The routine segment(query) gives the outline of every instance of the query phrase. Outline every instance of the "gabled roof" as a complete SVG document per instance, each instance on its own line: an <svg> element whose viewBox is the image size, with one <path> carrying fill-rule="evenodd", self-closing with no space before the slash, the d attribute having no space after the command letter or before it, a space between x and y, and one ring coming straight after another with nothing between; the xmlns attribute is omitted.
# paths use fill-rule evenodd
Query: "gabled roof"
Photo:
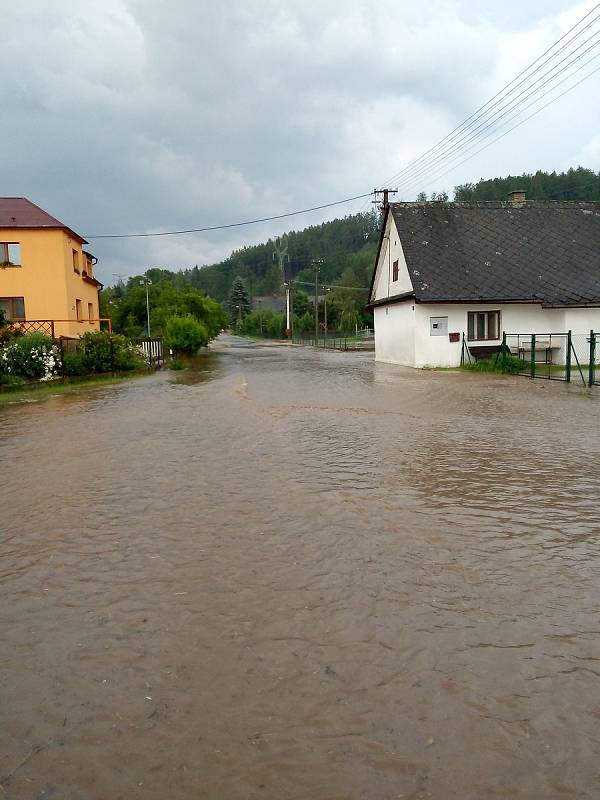
<svg viewBox="0 0 600 800"><path fill-rule="evenodd" d="M421 302L472 302L533 300L549 306L600 304L600 202L548 202L526 201L522 203L506 202L453 203L391 203L388 209L396 224L413 286L415 299Z"/></svg>
<svg viewBox="0 0 600 800"><path fill-rule="evenodd" d="M80 235L33 203L25 198L10 198L0 198L0 229L5 228L60 228L81 243L88 243Z"/></svg>

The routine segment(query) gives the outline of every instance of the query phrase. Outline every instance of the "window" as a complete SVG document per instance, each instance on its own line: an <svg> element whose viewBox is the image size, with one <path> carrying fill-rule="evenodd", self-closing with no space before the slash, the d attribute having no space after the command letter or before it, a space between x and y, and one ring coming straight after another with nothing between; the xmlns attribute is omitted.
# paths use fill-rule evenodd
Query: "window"
<svg viewBox="0 0 600 800"><path fill-rule="evenodd" d="M448 332L448 317L430 317L430 336L446 336Z"/></svg>
<svg viewBox="0 0 600 800"><path fill-rule="evenodd" d="M86 251L82 251L83 261L83 275L88 277L93 278L93 265L94 257Z"/></svg>
<svg viewBox="0 0 600 800"><path fill-rule="evenodd" d="M488 311L484 312L468 312L468 340L474 341L479 340L498 340L500 337L500 311Z"/></svg>
<svg viewBox="0 0 600 800"><path fill-rule="evenodd" d="M79 263L79 255L77 250L73 249L72 252L73 269L75 273L80 274Z"/></svg>
<svg viewBox="0 0 600 800"><path fill-rule="evenodd" d="M94 308L92 303L88 303L88 318L91 323L94 319Z"/></svg>
<svg viewBox="0 0 600 800"><path fill-rule="evenodd" d="M0 266L20 266L21 264L20 244L18 243L0 242Z"/></svg>
<svg viewBox="0 0 600 800"><path fill-rule="evenodd" d="M76 299L76 317L78 321L83 321L82 310L82 302L80 299Z"/></svg>
<svg viewBox="0 0 600 800"><path fill-rule="evenodd" d="M25 306L23 297L0 297L0 311L3 312L6 318L11 321L21 321L26 319L25 314Z"/></svg>
<svg viewBox="0 0 600 800"><path fill-rule="evenodd" d="M397 281L398 280L399 270L399 262L400 261L396 260L393 263L393 275L392 279L393 281Z"/></svg>

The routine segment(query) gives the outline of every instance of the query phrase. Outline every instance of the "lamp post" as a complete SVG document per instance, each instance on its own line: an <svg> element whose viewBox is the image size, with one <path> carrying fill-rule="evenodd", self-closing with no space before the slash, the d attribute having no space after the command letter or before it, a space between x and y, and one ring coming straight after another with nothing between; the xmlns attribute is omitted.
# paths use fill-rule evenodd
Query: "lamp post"
<svg viewBox="0 0 600 800"><path fill-rule="evenodd" d="M145 285L146 295L147 324L147 335L150 339L150 320L149 301L148 286L152 285L152 281L145 274L143 279L139 281L140 285Z"/></svg>
<svg viewBox="0 0 600 800"><path fill-rule="evenodd" d="M290 283L292 282L284 282L284 286L286 291L286 337L290 340L293 336L292 325L291 302L290 292L291 288Z"/></svg>

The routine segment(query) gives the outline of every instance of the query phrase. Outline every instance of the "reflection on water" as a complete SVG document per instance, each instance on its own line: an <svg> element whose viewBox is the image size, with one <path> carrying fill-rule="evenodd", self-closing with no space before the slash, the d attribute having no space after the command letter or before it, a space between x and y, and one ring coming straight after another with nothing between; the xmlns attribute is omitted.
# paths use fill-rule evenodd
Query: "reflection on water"
<svg viewBox="0 0 600 800"><path fill-rule="evenodd" d="M598 430L600 395L516 378L413 371L373 364L369 354L328 353L223 338L188 370L0 410L4 498L0 544L0 797L15 798L455 798L598 798L600 651L598 621L600 562Z"/></svg>

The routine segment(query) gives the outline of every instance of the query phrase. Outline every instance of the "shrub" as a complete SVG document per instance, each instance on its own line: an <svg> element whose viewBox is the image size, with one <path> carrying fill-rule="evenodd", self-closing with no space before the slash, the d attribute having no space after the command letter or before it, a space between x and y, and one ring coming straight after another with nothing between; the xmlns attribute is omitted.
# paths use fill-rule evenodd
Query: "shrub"
<svg viewBox="0 0 600 800"><path fill-rule="evenodd" d="M24 384L24 379L15 375L5 374L0 373L0 386L16 387Z"/></svg>
<svg viewBox="0 0 600 800"><path fill-rule="evenodd" d="M73 353L65 353L63 357L63 370L65 375L72 376L79 376L85 374L87 370L84 361L83 355L77 352Z"/></svg>
<svg viewBox="0 0 600 800"><path fill-rule="evenodd" d="M505 354L503 359L502 353L488 359L481 359L471 363L464 364L463 368L470 371L491 373L489 372L511 374L517 374L523 371L524 367L524 362L511 354Z"/></svg>
<svg viewBox="0 0 600 800"><path fill-rule="evenodd" d="M201 346L206 346L209 341L209 335L205 326L192 316L172 316L167 320L165 328L165 337L168 345L175 355L182 354L195 354Z"/></svg>
<svg viewBox="0 0 600 800"><path fill-rule="evenodd" d="M0 370L3 374L43 380L48 380L56 375L59 363L58 349L51 338L41 333L34 333L18 337L3 344L0 349Z"/></svg>
<svg viewBox="0 0 600 800"><path fill-rule="evenodd" d="M77 369L83 368L82 372L71 374L96 373L105 373L113 370L126 371L145 367L145 361L134 344L121 335L112 335L107 332L85 333L80 339L78 353L65 355L65 362L69 363ZM78 356L78 360L71 360L74 355Z"/></svg>

